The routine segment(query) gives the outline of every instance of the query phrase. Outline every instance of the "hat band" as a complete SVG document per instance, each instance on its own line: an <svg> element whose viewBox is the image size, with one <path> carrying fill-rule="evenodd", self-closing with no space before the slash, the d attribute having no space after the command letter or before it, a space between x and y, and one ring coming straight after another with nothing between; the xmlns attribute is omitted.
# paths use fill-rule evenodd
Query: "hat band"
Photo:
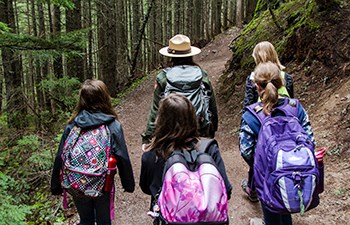
<svg viewBox="0 0 350 225"><path fill-rule="evenodd" d="M182 54L186 54L191 53L191 48L187 50L177 50L169 48L168 48L167 52L173 54L177 54L181 55Z"/></svg>

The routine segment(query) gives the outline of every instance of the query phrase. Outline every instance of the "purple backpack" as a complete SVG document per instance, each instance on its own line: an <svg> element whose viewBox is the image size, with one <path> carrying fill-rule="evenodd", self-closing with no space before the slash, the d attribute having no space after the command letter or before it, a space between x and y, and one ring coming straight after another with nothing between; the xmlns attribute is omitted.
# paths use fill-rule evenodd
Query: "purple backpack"
<svg viewBox="0 0 350 225"><path fill-rule="evenodd" d="M314 153L314 146L301 124L298 118L298 108L300 103L297 100L285 98L284 104L273 109L270 116L266 116L262 109L261 103L256 103L246 108L260 121L261 125L256 146L254 160L254 180L259 198L261 202L269 211L280 214L297 213L302 213L315 207L319 204L319 199L317 187L320 178L316 159Z"/></svg>
<svg viewBox="0 0 350 225"><path fill-rule="evenodd" d="M157 203L159 208L161 222L168 224L228 224L228 197L224 181L214 161L211 156L203 151L191 150L193 151L175 151L167 160L165 164L162 189L159 194ZM201 148L206 148L205 143L201 141ZM211 139L212 141L217 142Z"/></svg>

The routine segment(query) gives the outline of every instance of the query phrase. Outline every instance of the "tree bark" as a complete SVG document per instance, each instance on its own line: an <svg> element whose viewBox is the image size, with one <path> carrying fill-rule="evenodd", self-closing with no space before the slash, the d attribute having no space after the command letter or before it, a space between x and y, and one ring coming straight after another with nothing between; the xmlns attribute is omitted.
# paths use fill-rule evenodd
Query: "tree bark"
<svg viewBox="0 0 350 225"><path fill-rule="evenodd" d="M245 19L248 24L249 22L252 18L253 18L255 10L257 4L257 0L249 0L247 1L246 14L246 19Z"/></svg>
<svg viewBox="0 0 350 225"><path fill-rule="evenodd" d="M129 78L129 65L127 60L128 58L128 36L127 31L128 33L127 13L127 9L125 0L116 0L116 10L115 20L117 21L116 26L116 30L114 30L115 33L110 35L116 35L117 41L117 63L116 84L115 82L116 92L117 92L125 88L129 81L128 76Z"/></svg>
<svg viewBox="0 0 350 225"><path fill-rule="evenodd" d="M19 55L15 53L13 49L3 48L1 52L6 90L6 110L8 114L7 120L9 128L24 129L27 125L27 120L25 116L23 116L27 114L27 110L25 101L22 89L22 68L21 59ZM17 33L13 8L13 4L12 0L4 0L0 2L0 21L4 22L11 28L13 33Z"/></svg>
<svg viewBox="0 0 350 225"><path fill-rule="evenodd" d="M42 3L38 3L38 13L39 25L38 36L41 38L45 39L46 34L45 21L43 5ZM39 71L37 71L36 83L38 86L43 79L47 79L48 73L48 63L46 60L42 62L39 69L38 67ZM42 102L38 102L41 104L39 105L42 110L50 110L51 108L51 104L49 99L48 98L48 94L43 92L42 94L43 96Z"/></svg>
<svg viewBox="0 0 350 225"><path fill-rule="evenodd" d="M244 27L243 26L243 20L242 22L243 14L243 10L242 12L243 6L243 0L237 0L236 3L236 26L240 28Z"/></svg>
<svg viewBox="0 0 350 225"><path fill-rule="evenodd" d="M109 90L112 97L115 97L117 93L116 85L117 83L116 77L117 73L117 62L116 27L116 19L115 12L116 14L115 0L102 0L96 2L97 13L98 35L98 58L99 76L106 84Z"/></svg>
<svg viewBox="0 0 350 225"><path fill-rule="evenodd" d="M81 0L73 0L73 2L75 6L73 10L67 10L66 13L66 31L69 32L80 30L82 28L81 19ZM85 80L84 69L83 61L82 57L76 56L74 57L68 58L67 65L67 72L68 76L73 77L77 77L81 82ZM83 48L81 52L84 52Z"/></svg>
<svg viewBox="0 0 350 225"><path fill-rule="evenodd" d="M52 31L53 35L60 35L61 29L61 14L60 7L55 5L53 7L52 25ZM56 56L55 58L54 56L53 67L53 71L56 78L62 78L64 74L63 73L63 67L62 60L62 56Z"/></svg>

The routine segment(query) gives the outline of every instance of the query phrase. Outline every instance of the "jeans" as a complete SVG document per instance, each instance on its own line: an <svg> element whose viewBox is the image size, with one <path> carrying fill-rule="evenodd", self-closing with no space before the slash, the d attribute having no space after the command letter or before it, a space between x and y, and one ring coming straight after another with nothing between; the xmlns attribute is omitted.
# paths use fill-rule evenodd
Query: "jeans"
<svg viewBox="0 0 350 225"><path fill-rule="evenodd" d="M95 199L88 198L82 197L74 197L73 195L73 200L77 209L80 219L80 224L78 225L95 225L95 221L98 225L111 225L110 212L110 193L104 193L102 196Z"/></svg>
<svg viewBox="0 0 350 225"><path fill-rule="evenodd" d="M277 214L272 212L267 209L262 205L263 214L264 218L264 221L265 225L292 225L292 218L291 214Z"/></svg>

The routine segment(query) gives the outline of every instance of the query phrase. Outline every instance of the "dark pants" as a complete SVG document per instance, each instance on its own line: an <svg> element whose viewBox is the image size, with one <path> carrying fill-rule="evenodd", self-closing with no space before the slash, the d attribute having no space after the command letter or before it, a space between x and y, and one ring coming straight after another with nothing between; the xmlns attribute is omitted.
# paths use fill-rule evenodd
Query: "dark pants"
<svg viewBox="0 0 350 225"><path fill-rule="evenodd" d="M78 212L80 219L80 224L78 225L95 225L95 221L98 225L111 225L110 212L110 193L106 193L100 197L95 199L86 198L82 197L73 197L74 202Z"/></svg>
<svg viewBox="0 0 350 225"><path fill-rule="evenodd" d="M254 174L254 159L253 157L249 159L247 159L243 157L243 158L248 165L249 165L248 178L248 182L247 186L251 189L249 190L255 191L256 189L255 187L253 178Z"/></svg>
<svg viewBox="0 0 350 225"><path fill-rule="evenodd" d="M267 209L262 205L262 207L264 218L265 225L292 225L292 216L289 214L277 214L272 212Z"/></svg>

